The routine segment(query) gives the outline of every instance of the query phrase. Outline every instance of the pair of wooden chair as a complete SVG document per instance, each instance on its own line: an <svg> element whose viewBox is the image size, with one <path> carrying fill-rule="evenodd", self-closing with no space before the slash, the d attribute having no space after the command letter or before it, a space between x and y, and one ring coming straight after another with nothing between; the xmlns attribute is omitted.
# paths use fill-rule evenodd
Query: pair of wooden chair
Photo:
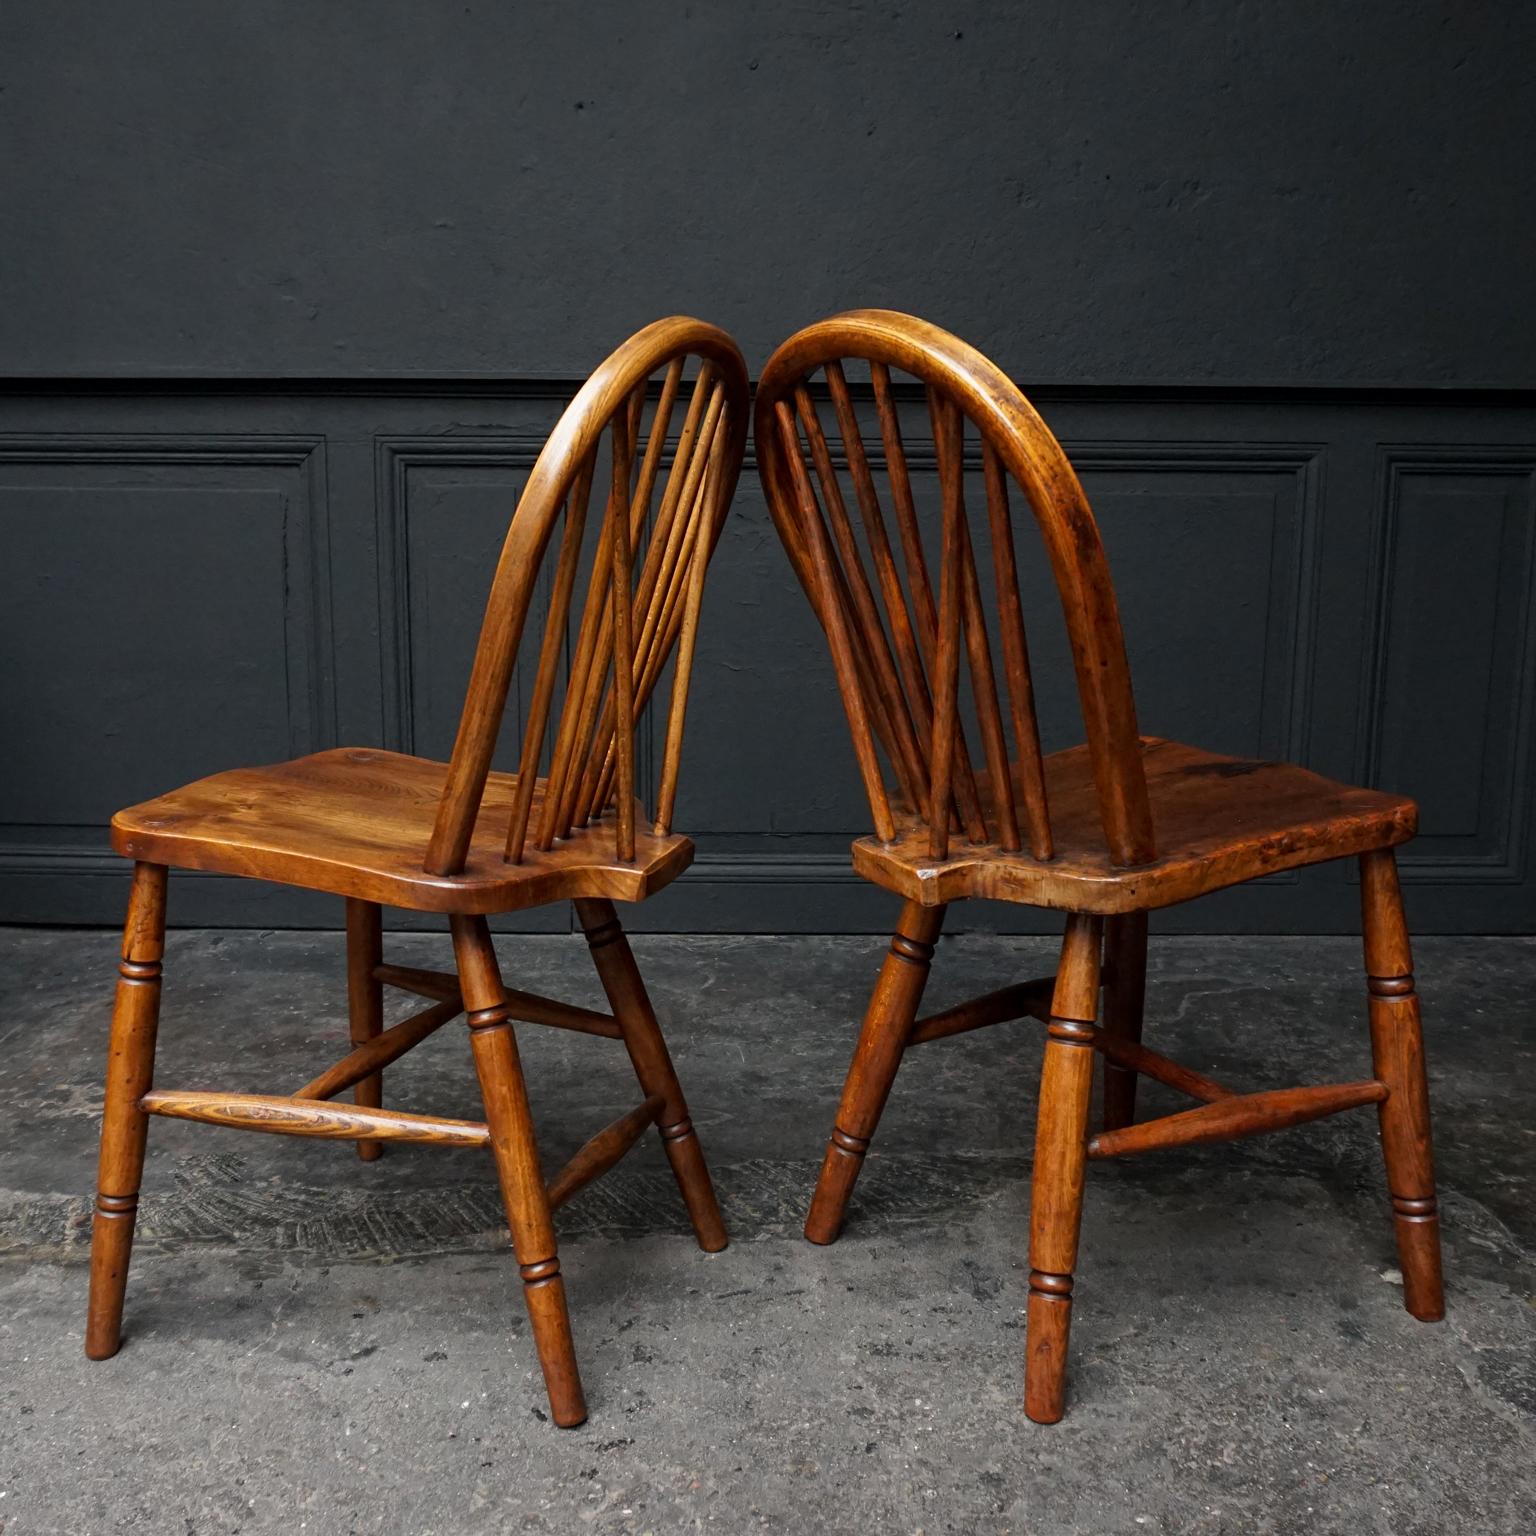
<svg viewBox="0 0 1536 1536"><path fill-rule="evenodd" d="M1139 734L1115 598L1096 524L1064 452L1012 382L971 347L911 316L861 310L808 327L781 346L764 369L754 408L758 462L775 524L827 636L875 828L852 848L855 869L905 902L865 1018L805 1228L812 1242L833 1241L906 1047L1007 1020L1035 1017L1047 1026L1033 1180L1024 1408L1039 1423L1060 1418L1086 1161L1273 1130L1367 1103L1377 1105L1408 1311L1429 1320L1444 1312L1419 1012L1392 849L1415 832L1414 804L1277 763L1241 761ZM366 1161L395 1139L492 1151L555 1423L585 1419L552 1213L656 1126L703 1249L727 1244L703 1152L613 901L640 901L686 869L694 848L671 828L703 582L742 463L748 406L747 370L731 338L702 322L674 317L633 336L587 381L553 432L520 500L496 571L453 754L446 765L378 750L337 749L271 767L224 772L118 814L113 846L135 862L109 1051L86 1346L94 1359L116 1353L149 1117L161 1115L263 1131L354 1140ZM1373 1076L1360 1082L1238 1095L1141 1042L1148 911L1279 870L1346 856L1360 859ZM288 1096L156 1089L152 1081L169 867L217 871L322 890L345 898L352 1052ZM623 1040L640 1083L641 1102L544 1180L512 1021L549 1025ZM921 997L948 903L975 896L1058 909L1067 915L1059 971L919 1019ZM1011 495L1017 490L1036 519L1060 597L1087 741L1080 748L1042 754L1020 597ZM505 987L485 916L572 899L612 1011L604 1014ZM382 1069L464 1012L486 1119L451 1121L382 1107ZM384 904L448 915L456 967L440 973L384 963L379 912ZM923 385L940 495L937 546L919 518L893 369ZM524 631L539 638L516 773L490 768ZM635 728L671 671L655 813L636 801ZM1138 1073L1200 1101L1186 1112L1135 1122ZM421 994L430 1006L385 1030L383 987ZM1087 1124L1095 1058L1104 1059L1104 1127ZM556 525L560 530L546 612L529 624ZM966 487L979 467L985 519L970 516ZM607 487L601 516L588 516L594 485Z"/></svg>

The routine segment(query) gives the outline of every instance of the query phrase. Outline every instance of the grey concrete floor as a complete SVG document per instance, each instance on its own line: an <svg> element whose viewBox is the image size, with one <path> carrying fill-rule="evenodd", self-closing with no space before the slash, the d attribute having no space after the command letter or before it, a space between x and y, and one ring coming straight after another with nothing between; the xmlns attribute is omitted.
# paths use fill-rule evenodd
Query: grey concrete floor
<svg viewBox="0 0 1536 1536"><path fill-rule="evenodd" d="M1091 1168L1065 1422L1040 1429L1020 1414L1029 1160L1040 1031L1026 1022L922 1048L905 1064L840 1244L814 1249L798 1230L880 940L640 937L636 942L704 1137L734 1241L716 1257L694 1248L658 1148L647 1144L560 1214L564 1261L591 1419L570 1433L548 1424L488 1159L406 1146L367 1166L344 1147L161 1121L153 1127L122 1353L92 1365L80 1345L99 1088L115 938L102 932L0 931L0 1531L21 1532L718 1532L1453 1533L1529 1531L1536 1522L1536 941L1422 940L1417 951L1430 1043L1451 1310L1443 1325L1416 1324L1401 1308L1373 1118L1368 1111L1254 1141ZM1357 945L1346 940L1167 939L1153 947L1149 1039L1240 1088L1358 1077L1367 1058ZM339 935L182 932L170 938L159 1083L287 1092L345 1049ZM525 1026L524 1058L551 1167L636 1097L618 1045ZM937 1006L1053 967L1049 943L974 936L943 943L928 999ZM452 1025L389 1072L386 1098L400 1107L475 1117L476 1097L461 1028ZM580 1001L599 1001L581 941L563 936L500 941L508 981ZM392 959L445 964L446 941L416 934L388 941ZM1153 1086L1146 1111L1175 1105Z"/></svg>

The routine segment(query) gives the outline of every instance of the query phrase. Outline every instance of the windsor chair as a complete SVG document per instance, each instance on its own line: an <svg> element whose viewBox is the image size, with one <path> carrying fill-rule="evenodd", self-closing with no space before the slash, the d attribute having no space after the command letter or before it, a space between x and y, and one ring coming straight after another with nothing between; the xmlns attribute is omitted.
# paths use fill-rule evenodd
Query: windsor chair
<svg viewBox="0 0 1536 1536"><path fill-rule="evenodd" d="M905 902L862 1025L804 1230L813 1243L833 1242L906 1048L1000 1022L1032 1017L1046 1025L1031 1203L1024 1411L1042 1424L1061 1418L1086 1160L1273 1131L1364 1104L1377 1105L1407 1311L1427 1321L1444 1314L1421 1024L1393 850L1416 831L1416 806L1398 795L1338 784L1286 763L1239 760L1139 733L1116 600L1098 530L1074 471L1058 443L1016 386L976 350L934 326L891 311L851 311L802 330L777 349L762 374L754 412L758 463L775 525L826 634L875 830L852 845L854 869ZM1374 1076L1360 1082L1239 1094L1141 1044L1148 911L1284 869L1344 857L1359 858ZM921 998L948 904L975 896L1066 912L1059 970L920 1019ZM1047 551L1073 659L1086 744L1043 755L1018 580L1010 486L1022 491ZM924 385L938 486L937 595L914 494L893 368ZM1200 1102L1182 1113L1135 1121L1137 1075L1153 1078ZM966 500L966 475L979 459L986 511L974 535ZM1094 1056L1104 1059L1103 1129L1089 1133ZM868 365L868 391L857 391L843 364Z"/></svg>
<svg viewBox="0 0 1536 1536"><path fill-rule="evenodd" d="M380 750L339 748L281 764L221 773L118 813L111 827L115 851L135 861L112 1025L93 1237L86 1351L98 1360L116 1353L149 1117L160 1115L258 1131L354 1140L366 1161L392 1140L491 1150L554 1421L568 1427L586 1418L552 1219L553 1211L616 1162L655 1124L702 1249L716 1252L728 1242L702 1150L613 901L642 901L690 865L694 846L671 828L704 576L740 471L746 430L747 378L739 350L722 330L679 316L648 326L617 349L583 386L549 437L520 498L497 566L452 755L446 764ZM288 1096L153 1088L152 1074L161 980L168 866L273 880L345 897L351 1053ZM642 1103L588 1141L547 1185L540 1164L512 1020L623 1040L641 1087ZM572 899L612 1012L584 1009L503 986L485 915ZM382 1108L383 1067L464 1012L486 1116L484 1122L452 1120ZM491 771L493 751L542 564L563 509L563 523L515 774ZM447 915L457 968L446 973L383 963L381 904ZM671 661L672 679L653 819L637 800L634 730ZM425 1011L383 1029L385 985L430 999ZM601 520L587 518L592 489L608 480ZM570 633L573 592L585 572L585 602ZM670 423L684 399L681 427L668 457ZM355 1106L330 1102L352 1087ZM562 708L551 710L563 674Z"/></svg>

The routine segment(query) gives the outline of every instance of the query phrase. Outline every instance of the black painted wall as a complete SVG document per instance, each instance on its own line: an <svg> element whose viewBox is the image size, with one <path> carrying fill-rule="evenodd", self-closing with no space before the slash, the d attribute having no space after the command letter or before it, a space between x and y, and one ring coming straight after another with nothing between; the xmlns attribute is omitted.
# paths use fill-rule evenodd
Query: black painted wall
<svg viewBox="0 0 1536 1536"><path fill-rule="evenodd" d="M99 828L114 807L205 771L345 740L445 749L495 547L538 441L583 373L621 337L657 314L689 309L736 331L754 367L799 323L853 303L911 307L977 341L1030 389L1085 471L1121 589L1144 726L1231 750L1281 754L1419 794L1426 833L1404 859L1419 926L1452 931L1532 928L1532 711L1536 685L1536 309L1528 296L1536 211L1533 13L1519 6L787 4L40 4L0 11L0 533L0 704L10 732L0 766L0 918L111 922L123 890ZM861 803L821 645L778 552L749 472L715 572L679 823L700 834L699 869L645 913L661 927L882 927L889 904L845 875ZM1286 878L1166 916L1165 927L1333 929L1353 922L1353 886L1343 868ZM176 894L185 921L332 922L334 903L190 878ZM972 921L1007 925L1018 915L977 906Z"/></svg>

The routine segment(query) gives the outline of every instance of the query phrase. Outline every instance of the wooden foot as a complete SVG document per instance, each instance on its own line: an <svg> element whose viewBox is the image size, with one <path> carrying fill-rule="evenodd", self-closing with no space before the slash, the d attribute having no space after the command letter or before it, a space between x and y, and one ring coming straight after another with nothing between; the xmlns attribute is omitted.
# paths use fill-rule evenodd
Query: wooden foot
<svg viewBox="0 0 1536 1536"><path fill-rule="evenodd" d="M1142 1041L1148 916L1144 911L1108 917L1105 923L1104 1034L1134 1045ZM1103 1129L1107 1131L1124 1128L1134 1122L1138 1073L1113 1063L1106 1055L1103 1076Z"/></svg>
<svg viewBox="0 0 1536 1536"><path fill-rule="evenodd" d="M1445 1312L1428 1093L1419 1004L1414 982L1410 946L1393 850L1385 849L1361 856L1363 925L1373 1060L1376 1075L1391 1091L1379 1108L1380 1131L1404 1285L1404 1305L1414 1317L1427 1321L1441 1320Z"/></svg>
<svg viewBox="0 0 1536 1536"><path fill-rule="evenodd" d="M138 1102L151 1087L161 988L167 873L165 866L138 862L133 873L111 1028L93 1231L85 1351L91 1359L107 1359L120 1347L121 1319L144 1160L148 1120Z"/></svg>
<svg viewBox="0 0 1536 1536"><path fill-rule="evenodd" d="M1098 1002L1101 919L1075 914L1068 919L1052 1007L1042 1072L1031 1202L1030 1288L1027 1306L1025 1408L1028 1418L1039 1423L1056 1423L1063 1415L1073 1288L1085 1174L1085 1140L1094 1066L1093 1028Z"/></svg>
<svg viewBox="0 0 1536 1536"><path fill-rule="evenodd" d="M364 1045L378 1036L383 1027L383 983L374 974L382 962L381 908L374 903L348 897L346 905L347 963L350 1039L354 1047ZM354 1087L354 1102L361 1107L381 1108L383 1075L381 1070L361 1080ZM383 1153L383 1142L368 1140L356 1142L358 1158L365 1161L377 1160Z"/></svg>
<svg viewBox="0 0 1536 1536"><path fill-rule="evenodd" d="M814 1243L829 1244L838 1237L847 1206L916 1019L946 909L906 902L865 1015L805 1227L805 1236Z"/></svg>
<svg viewBox="0 0 1536 1536"><path fill-rule="evenodd" d="M727 1247L728 1238L699 1139L691 1122L684 1096L640 973L612 902L606 899L579 899L573 903L600 979L644 1094L662 1098L663 1107L656 1124L701 1248L710 1253Z"/></svg>
<svg viewBox="0 0 1536 1536"><path fill-rule="evenodd" d="M498 966L485 918L454 915L450 921L474 1059L484 1101L486 1119L534 1339L555 1424L568 1428L584 1422L587 1413L576 1361L552 1219L515 1039L508 1016Z"/></svg>

